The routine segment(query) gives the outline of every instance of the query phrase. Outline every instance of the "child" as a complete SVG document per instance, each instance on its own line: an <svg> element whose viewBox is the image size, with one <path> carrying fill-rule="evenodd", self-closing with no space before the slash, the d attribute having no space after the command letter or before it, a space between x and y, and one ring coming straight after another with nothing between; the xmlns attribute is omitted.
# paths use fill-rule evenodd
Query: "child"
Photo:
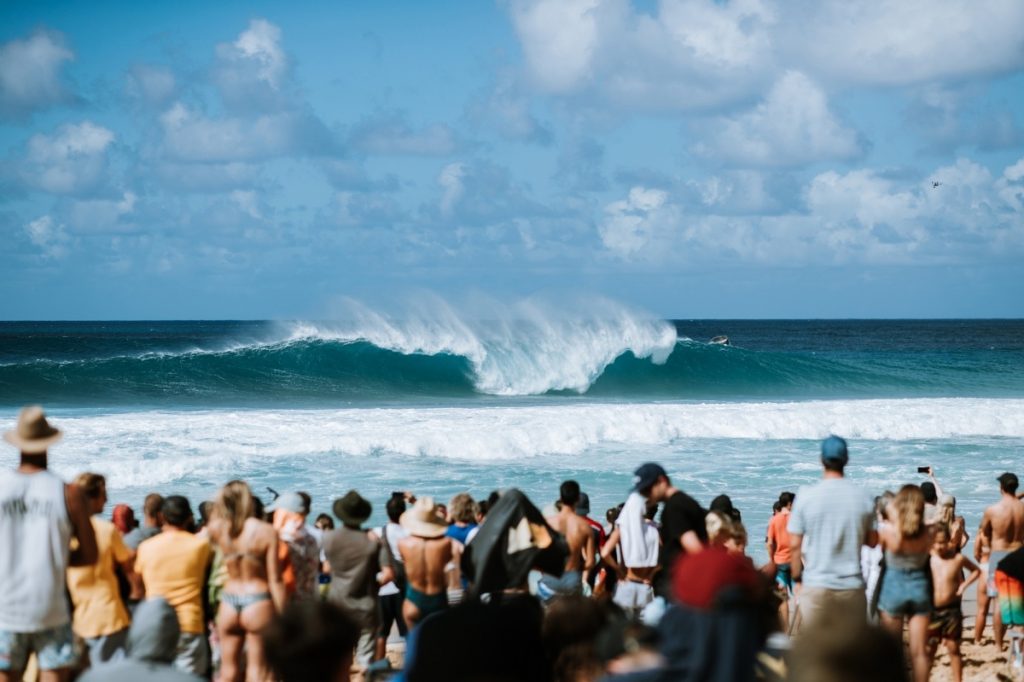
<svg viewBox="0 0 1024 682"><path fill-rule="evenodd" d="M957 682L962 680L962 660L960 649L963 616L961 608L961 600L966 588L980 576L980 569L965 556L960 553L960 549L953 540L948 525L938 525L935 530L930 562L933 584L933 596L934 608L929 628L928 642L932 657L940 642L944 643L949 654L953 679ZM965 581L963 572L965 568L971 572Z"/></svg>

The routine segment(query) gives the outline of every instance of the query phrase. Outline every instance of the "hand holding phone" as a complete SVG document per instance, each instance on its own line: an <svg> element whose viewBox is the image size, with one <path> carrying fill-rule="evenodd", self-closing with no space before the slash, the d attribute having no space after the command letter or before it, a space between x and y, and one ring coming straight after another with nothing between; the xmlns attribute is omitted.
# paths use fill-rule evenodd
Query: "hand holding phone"
<svg viewBox="0 0 1024 682"><path fill-rule="evenodd" d="M920 474L930 474L931 472L931 467L929 466L919 466L916 471Z"/></svg>

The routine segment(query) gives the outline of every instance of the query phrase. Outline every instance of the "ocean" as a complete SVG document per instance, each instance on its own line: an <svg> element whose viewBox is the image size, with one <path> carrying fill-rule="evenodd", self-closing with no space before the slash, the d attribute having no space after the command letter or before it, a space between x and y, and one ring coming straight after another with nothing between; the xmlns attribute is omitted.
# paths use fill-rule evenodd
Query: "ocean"
<svg viewBox="0 0 1024 682"><path fill-rule="evenodd" d="M595 518L627 497L633 468L648 460L662 462L677 485L706 505L718 493L729 493L748 527L751 555L763 559L763 534L776 496L819 478L818 440L832 432L848 438L852 455L848 475L876 493L922 479L916 467L930 464L974 531L985 506L999 496L995 477L1006 469L1024 473L1024 320L830 320L826 321L660 320L608 304L600 315L529 307L477 322L450 312L399 319L365 310L349 322L187 321L149 322L0 322L0 422L9 428L22 404L41 403L66 436L51 452L51 467L67 479L86 469L107 475L111 504L124 501L138 508L148 491L185 494L197 505L230 478L245 478L265 501L270 491L308 490L318 513L353 487L374 503L374 522L383 520L383 504L393 490L410 490L444 500L464 489L481 498L494 489L519 486L541 507L555 501L560 481L574 477L590 496ZM728 335L731 346L708 343L716 335ZM16 453L8 448L4 466L14 465Z"/></svg>

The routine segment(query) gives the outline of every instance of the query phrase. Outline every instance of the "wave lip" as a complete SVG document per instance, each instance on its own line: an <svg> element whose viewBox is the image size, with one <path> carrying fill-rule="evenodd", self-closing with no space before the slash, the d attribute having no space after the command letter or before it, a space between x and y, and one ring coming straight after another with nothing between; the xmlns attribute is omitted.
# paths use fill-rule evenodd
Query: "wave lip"
<svg viewBox="0 0 1024 682"><path fill-rule="evenodd" d="M679 340L674 325L665 321L642 315L611 301L600 301L600 309L593 314L566 314L538 302L524 302L501 312L497 319L482 321L468 320L443 302L434 301L428 315L414 315L396 319L371 310L356 303L350 303L348 315L352 322L325 324L298 323L289 331L288 340L326 340L348 342L360 341L402 354L451 355L466 358L472 367L474 388L480 393L499 396L539 395L551 391L585 392L608 366L627 353L660 365L665 363Z"/></svg>

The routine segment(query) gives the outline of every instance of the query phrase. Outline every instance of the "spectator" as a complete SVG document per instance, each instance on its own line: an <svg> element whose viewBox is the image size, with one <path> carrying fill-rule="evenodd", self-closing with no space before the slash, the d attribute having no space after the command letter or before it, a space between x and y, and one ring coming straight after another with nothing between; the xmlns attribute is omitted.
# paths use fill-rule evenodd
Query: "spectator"
<svg viewBox="0 0 1024 682"><path fill-rule="evenodd" d="M180 669L193 675L206 676L209 667L210 657L205 634L203 599L207 570L210 564L211 548L206 540L195 536L187 530L193 524L193 513L188 500L182 496L174 495L163 500L162 512L164 523L161 533L143 542L139 547L134 570L140 575L146 598L161 596L175 609L179 621L180 633L175 664Z"/></svg>
<svg viewBox="0 0 1024 682"><path fill-rule="evenodd" d="M269 667L280 682L307 682L316 681L343 682L349 680L354 651L360 632L359 627L343 610L332 604L314 601L290 603L281 614L275 617L263 632L263 646Z"/></svg>
<svg viewBox="0 0 1024 682"><path fill-rule="evenodd" d="M867 493L844 477L844 471L849 458L846 441L836 436L829 436L821 444L821 460L824 480L799 490L787 525L791 538L791 560L793 581L803 581L800 606L805 625L810 624L824 611L845 611L866 619L867 606L863 579L860 568L860 552L863 545L874 546L877 542L877 534L873 527L874 502Z"/></svg>
<svg viewBox="0 0 1024 682"><path fill-rule="evenodd" d="M164 499L160 494L150 493L145 497L143 508L143 522L132 531L126 534L124 538L126 546L135 552L141 543L145 540L155 536L159 533L163 524L162 508Z"/></svg>
<svg viewBox="0 0 1024 682"><path fill-rule="evenodd" d="M381 587L378 594L380 614L380 628L376 643L375 659L380 660L385 657L387 641L393 627L397 627L400 637L405 638L407 634L407 625L403 615L403 608L407 583L407 578L400 552L399 543L409 534L400 524L401 515L406 511L406 504L403 494L393 494L386 504L386 512L389 520L380 530L380 536L394 571L394 579Z"/></svg>
<svg viewBox="0 0 1024 682"><path fill-rule="evenodd" d="M334 502L333 511L342 523L342 527L324 534L324 549L332 576L328 599L348 612L360 628L355 660L358 667L365 669L374 658L376 651L376 636L379 628L377 602L379 587L392 580L393 574L387 552L376 533L360 528L372 513L372 505L354 490Z"/></svg>
<svg viewBox="0 0 1024 682"><path fill-rule="evenodd" d="M136 609L128 637L128 655L125 659L94 667L79 678L79 682L201 682L202 678L179 670L173 665L181 632L176 612L163 598L155 597L142 602Z"/></svg>
<svg viewBox="0 0 1024 682"><path fill-rule="evenodd" d="M98 562L89 566L67 568L67 586L74 608L72 626L76 635L84 640L88 650L89 662L94 665L122 656L127 645L130 617L121 599L115 567L121 568L129 582L134 581L133 570L134 553L125 546L120 531L110 522L99 518L107 501L105 477L94 473L84 473L75 478L75 483L85 496L89 509L98 551Z"/></svg>
<svg viewBox="0 0 1024 682"><path fill-rule="evenodd" d="M5 432L4 439L20 450L20 463L15 471L0 471L0 547L5 548L0 553L0 677L20 681L30 653L35 652L44 682L63 679L77 662L69 611L65 595L66 569L70 566L92 566L97 560L98 552L88 504L78 487L66 484L48 470L48 448L61 439L61 432L49 424L41 407L33 406L21 410L15 429ZM78 549L70 550L72 536L78 540Z"/></svg>
<svg viewBox="0 0 1024 682"><path fill-rule="evenodd" d="M925 522L925 499L920 487L908 484L899 491L887 510L888 523L878 528L879 539L883 548L886 569L882 575L878 606L882 614L882 625L902 638L904 620L908 623L910 652L915 682L927 682L931 662L927 647L928 631L933 605L932 585L929 558L933 543L930 528Z"/></svg>
<svg viewBox="0 0 1024 682"><path fill-rule="evenodd" d="M291 598L298 600L314 599L316 595L320 557L320 551L316 539L308 532L306 524L306 504L299 493L284 493L267 509L273 513L273 525L279 536L278 555L286 590Z"/></svg>
<svg viewBox="0 0 1024 682"><path fill-rule="evenodd" d="M267 675L261 631L284 606L286 597L278 560L278 537L272 526L257 517L257 500L246 483L235 480L222 487L217 496L209 528L210 537L221 551L228 577L220 593L220 604L217 616L217 630L221 645L221 661L220 678L228 682L240 680L244 672L250 679L263 680Z"/></svg>

